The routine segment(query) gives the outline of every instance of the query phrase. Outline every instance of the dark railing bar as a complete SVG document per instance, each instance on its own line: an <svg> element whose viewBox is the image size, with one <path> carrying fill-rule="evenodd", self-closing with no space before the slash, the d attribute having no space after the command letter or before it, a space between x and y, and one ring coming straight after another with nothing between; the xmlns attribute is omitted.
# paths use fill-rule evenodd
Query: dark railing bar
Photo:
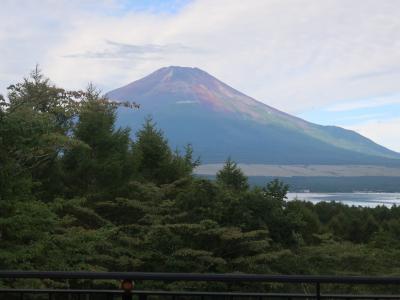
<svg viewBox="0 0 400 300"><path fill-rule="evenodd" d="M359 295L351 294L321 294L321 299L400 299L400 295L394 295L385 294L381 295L373 294L375 295L365 294L357 294Z"/></svg>
<svg viewBox="0 0 400 300"><path fill-rule="evenodd" d="M34 271L0 271L0 278L17 279L17 278L56 279L113 279L122 280L126 279L137 280L183 281L208 281L231 282L239 281L244 282L250 281L265 282L298 283L331 283L354 284L400 284L400 277L384 277L362 276L324 276L302 275L269 275L247 274L207 274L185 273L159 273L137 272L77 272L55 271L46 272Z"/></svg>
<svg viewBox="0 0 400 300"><path fill-rule="evenodd" d="M78 289L17 289L8 288L4 289L0 289L0 294L3 293L12 293L41 294L66 294L64 293L71 294L94 294L98 293L107 294L111 294L120 295L124 293L124 291L118 290L110 290Z"/></svg>
<svg viewBox="0 0 400 300"><path fill-rule="evenodd" d="M318 281L316 284L316 298L317 300L321 300L321 297L320 284Z"/></svg>
<svg viewBox="0 0 400 300"><path fill-rule="evenodd" d="M130 293L133 295L156 295L183 296L187 295L194 296L236 296L241 297L252 296L275 297L288 297L313 298L316 296L311 294L291 293L255 293L233 292L200 292L178 291L150 291L134 290ZM104 290L82 289L9 289L0 289L0 293L13 293L46 294L50 293L55 294L98 294L98 293L120 295L126 292L119 290Z"/></svg>
<svg viewBox="0 0 400 300"><path fill-rule="evenodd" d="M305 298L316 299L316 294L288 293L254 293L232 292L184 292L186 291L179 292L175 291L171 292L165 291L133 291L132 294L135 295L153 295L157 296L166 295L189 296L206 296L213 296L252 297L256 297L287 298ZM331 298L336 299L400 299L400 295L392 295L386 294L380 295L360 294L356 295L352 294L320 294L321 299L327 299Z"/></svg>
<svg viewBox="0 0 400 300"><path fill-rule="evenodd" d="M132 291L131 295L144 295L151 296L149 295L162 296L192 296L205 297L209 296L246 297L273 297L290 299L297 298L305 298L316 299L316 294L286 293L250 293L228 292L196 292L174 291L143 291L139 290L137 291ZM119 290L101 290L67 289L0 289L0 293L32 294L99 294L120 295L125 293ZM400 299L400 295L387 295L389 294L380 295L358 294L360 295L344 294L320 294L321 299L396 299Z"/></svg>

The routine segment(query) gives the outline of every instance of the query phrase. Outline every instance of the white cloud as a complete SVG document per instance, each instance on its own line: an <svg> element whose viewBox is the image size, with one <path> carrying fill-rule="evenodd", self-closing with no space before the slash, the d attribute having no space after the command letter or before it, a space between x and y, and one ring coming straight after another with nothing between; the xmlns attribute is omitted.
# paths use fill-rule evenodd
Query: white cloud
<svg viewBox="0 0 400 300"><path fill-rule="evenodd" d="M400 94L393 95L379 97L375 97L371 99L367 99L343 102L329 106L324 110L331 112L341 112L345 111L361 109L366 108L372 108L379 107L387 105L396 104L400 104Z"/></svg>
<svg viewBox="0 0 400 300"><path fill-rule="evenodd" d="M112 1L101 1L93 13L94 1L6 1L6 5L1 14L2 23L7 23L7 36L1 39L1 43L8 43L8 70L25 70L36 62L41 63L56 82L73 87L81 86L90 80L98 83L106 88L113 88L135 79L165 65L180 65L199 66L247 93L274 106L293 113L312 107L326 105L341 99L368 97L398 91L398 78L400 70L400 3L396 0L375 1L361 0L346 1L342 0L272 0L266 1L200 0L188 5L177 14L166 15L134 11L122 14ZM95 54L104 53L111 47L107 41L136 46L145 49L146 45L180 45L194 50L183 53L174 49L164 51L155 60L152 51L140 57L122 55L117 62L110 60L105 55L94 60L89 57L67 57L72 54ZM21 51L21 43L26 43L25 51ZM209 51L200 52L195 49L205 49ZM15 25L13 19L19 20Z"/></svg>
<svg viewBox="0 0 400 300"><path fill-rule="evenodd" d="M106 43L109 47L100 51L89 51L82 53L77 53L73 54L65 55L65 57L72 58L82 58L113 59L128 59L137 57L146 60L150 58L145 56L147 55L159 54L158 55L171 53L175 52L179 53L190 52L192 53L197 50L183 45L177 44L158 45L154 44L137 45L131 44L120 43L111 41L106 41Z"/></svg>
<svg viewBox="0 0 400 300"><path fill-rule="evenodd" d="M358 124L345 127L348 129L354 130L370 138L379 144L384 145L390 149L400 152L400 118L394 118L396 119L384 120L372 120Z"/></svg>
<svg viewBox="0 0 400 300"><path fill-rule="evenodd" d="M290 113L301 113L313 108L350 109L378 105L381 100L370 98L400 93L400 0L377 0L247 0L197 0L175 13L163 13L154 10L124 11L120 1L112 0L60 0L56 1L46 0L3 0L0 15L0 91L4 91L5 86L18 80L38 63L53 81L68 88L83 88L90 80L107 91L144 76L158 68L169 65L198 66L241 91L268 104ZM365 99L353 103L337 104L345 99Z"/></svg>

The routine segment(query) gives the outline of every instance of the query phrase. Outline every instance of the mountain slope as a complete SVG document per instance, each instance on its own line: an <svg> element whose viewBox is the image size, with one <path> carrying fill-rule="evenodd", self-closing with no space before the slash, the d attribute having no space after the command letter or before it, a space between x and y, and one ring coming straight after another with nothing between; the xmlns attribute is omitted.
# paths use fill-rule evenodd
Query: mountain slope
<svg viewBox="0 0 400 300"><path fill-rule="evenodd" d="M172 146L181 147L188 143L192 143L196 151L201 157L203 163L223 162L229 155L238 162L247 163L292 164L399 164L400 154L387 149L352 131L333 126L320 126L282 112L260 102L232 88L200 69L180 67L167 67L158 70L148 76L108 93L108 97L113 100L134 101L141 105L140 111L119 110L119 124L138 129L146 116L150 115L165 132Z"/></svg>

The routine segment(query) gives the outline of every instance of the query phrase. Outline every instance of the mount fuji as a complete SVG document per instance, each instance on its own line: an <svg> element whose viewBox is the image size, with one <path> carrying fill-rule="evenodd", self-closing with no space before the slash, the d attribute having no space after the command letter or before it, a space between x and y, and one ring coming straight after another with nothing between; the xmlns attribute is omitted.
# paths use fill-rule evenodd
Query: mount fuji
<svg viewBox="0 0 400 300"><path fill-rule="evenodd" d="M390 150L353 131L334 126L323 126L309 122L278 110L254 99L234 89L206 72L196 68L170 66L160 69L143 78L111 91L105 95L110 99L120 101L132 101L140 104L140 109L134 111L121 107L118 112L118 125L131 127L134 132L140 128L145 118L150 115L157 124L164 132L171 146L180 149L188 143L192 144L196 155L200 156L202 164L222 164L229 156L238 163L247 164L286 165L361 165L400 166L400 154Z"/></svg>

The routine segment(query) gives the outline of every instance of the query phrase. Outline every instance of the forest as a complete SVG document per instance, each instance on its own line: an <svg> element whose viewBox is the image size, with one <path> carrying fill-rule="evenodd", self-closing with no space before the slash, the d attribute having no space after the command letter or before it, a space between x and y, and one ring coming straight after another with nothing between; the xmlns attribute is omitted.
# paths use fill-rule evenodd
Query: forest
<svg viewBox="0 0 400 300"><path fill-rule="evenodd" d="M8 87L8 94L0 98L0 270L59 270L227 273L237 272L267 274L400 275L400 207L351 207L336 203L323 202L316 204L299 201L286 201L287 184L277 179L266 182L262 187L252 186L233 159L229 158L214 180L199 178L193 175L193 170L200 162L189 143L182 152L169 147L167 138L154 120L148 118L138 132L116 127L118 106L127 106L134 110L141 108L134 104L109 101L91 85L84 91L68 91L56 86L36 68L30 76ZM0 287L14 284L1 281Z"/></svg>

